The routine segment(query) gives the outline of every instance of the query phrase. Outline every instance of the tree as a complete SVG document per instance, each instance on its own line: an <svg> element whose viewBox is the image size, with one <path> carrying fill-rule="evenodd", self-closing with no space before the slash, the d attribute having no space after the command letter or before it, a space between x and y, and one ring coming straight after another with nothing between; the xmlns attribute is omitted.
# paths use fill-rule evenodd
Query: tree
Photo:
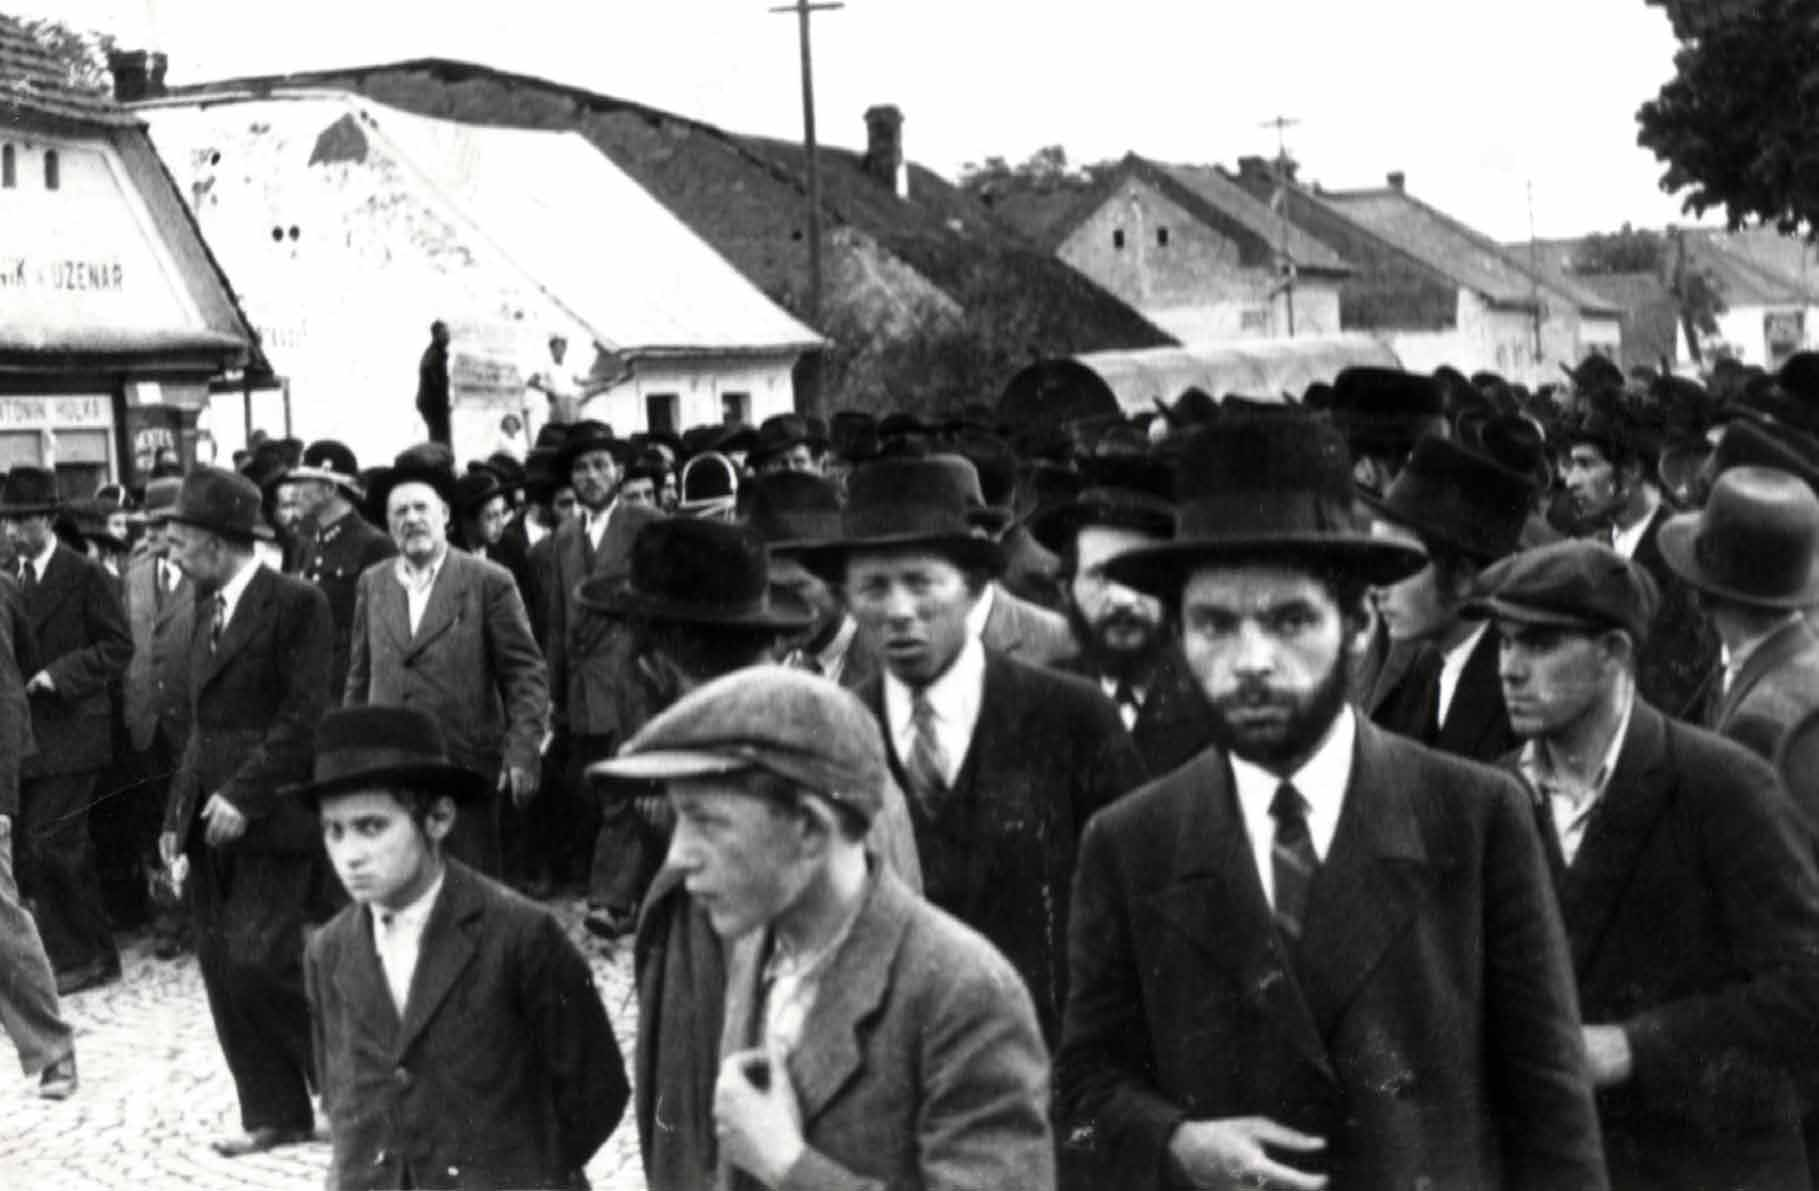
<svg viewBox="0 0 1819 1191"><path fill-rule="evenodd" d="M1596 233L1585 237L1573 251L1571 265L1573 271L1580 274L1595 275L1637 273L1661 273L1666 255L1664 237L1648 229L1636 230L1627 221L1616 233Z"/></svg>
<svg viewBox="0 0 1819 1191"><path fill-rule="evenodd" d="M51 18L29 18L18 21L25 33L50 54L64 69L68 83L81 90L106 91L111 88L111 77L107 64L107 55L116 46L113 35L77 29Z"/></svg>
<svg viewBox="0 0 1819 1191"><path fill-rule="evenodd" d="M1806 0L1648 0L1666 8L1682 45L1675 58L1676 75L1638 113L1640 143L1667 165L1660 184L1668 193L1685 192L1685 209L1698 215L1720 207L1733 230L1752 220L1768 223L1787 233L1819 234L1819 7Z"/></svg>
<svg viewBox="0 0 1819 1191"><path fill-rule="evenodd" d="M1679 322L1695 362L1701 358L1700 337L1718 334L1717 316L1725 311L1722 287L1716 276L1689 252L1684 231L1672 230L1666 235L1625 223L1617 232L1589 235L1572 251L1571 270L1578 275L1649 274L1658 277L1674 298Z"/></svg>
<svg viewBox="0 0 1819 1191"><path fill-rule="evenodd" d="M973 197L987 202L1007 192L1053 193L1085 190L1118 163L1112 161L1073 166L1069 161L1064 147L1058 144L1039 148L1021 163L1013 167L1004 156L992 155L977 163L968 163L961 168L958 185Z"/></svg>

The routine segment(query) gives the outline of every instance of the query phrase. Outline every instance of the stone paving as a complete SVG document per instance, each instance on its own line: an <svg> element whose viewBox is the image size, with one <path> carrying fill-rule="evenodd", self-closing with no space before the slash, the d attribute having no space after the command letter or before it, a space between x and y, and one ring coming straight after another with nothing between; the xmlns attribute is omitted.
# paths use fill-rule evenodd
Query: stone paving
<svg viewBox="0 0 1819 1191"><path fill-rule="evenodd" d="M0 1075L0 1188L4 1191L73 1191L181 1188L199 1191L322 1187L328 1159L328 1145L319 1143L233 1160L216 1157L208 1141L239 1129L233 1086L215 1042L200 977L192 956L164 962L152 956L143 938L122 935L124 979L64 1000L65 1012L75 1026L81 1090L70 1100L56 1104L37 1098L35 1082L22 1077L10 1053L0 1054L12 1075ZM629 1068L635 1038L636 1006L631 984L629 945L610 952L579 929L580 904L555 905L583 953L588 955ZM587 1169L595 1191L645 1191L629 1105L624 1120ZM0 1051L11 1052L2 1035Z"/></svg>

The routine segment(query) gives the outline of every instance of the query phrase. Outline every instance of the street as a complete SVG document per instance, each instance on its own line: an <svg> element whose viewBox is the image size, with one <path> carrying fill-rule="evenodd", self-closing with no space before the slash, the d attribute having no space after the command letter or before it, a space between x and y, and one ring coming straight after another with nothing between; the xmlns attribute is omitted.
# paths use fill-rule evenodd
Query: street
<svg viewBox="0 0 1819 1191"><path fill-rule="evenodd" d="M153 958L144 935L122 936L123 980L67 998L63 1007L76 1028L81 1090L70 1100L56 1104L37 1097L35 1084L15 1072L0 1098L0 1186L10 1191L85 1191L116 1188L287 1189L320 1186L327 1167L328 1145L319 1143L233 1160L219 1158L209 1149L209 1140L239 1130L233 1086L216 1043L200 977L192 954L166 962ZM579 928L579 902L556 906L581 951L589 956L629 1069L637 1010L631 987L629 946L609 955ZM629 1105L623 1123L587 1168L595 1191L643 1191L635 1129Z"/></svg>

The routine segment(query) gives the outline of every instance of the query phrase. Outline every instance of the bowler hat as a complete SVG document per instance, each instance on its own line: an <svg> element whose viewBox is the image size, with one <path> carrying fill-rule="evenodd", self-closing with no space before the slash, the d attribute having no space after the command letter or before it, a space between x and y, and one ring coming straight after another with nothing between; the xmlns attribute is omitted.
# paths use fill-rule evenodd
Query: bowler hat
<svg viewBox="0 0 1819 1191"><path fill-rule="evenodd" d="M1467 614L1519 623L1600 631L1612 629L1625 630L1638 645L1644 641L1659 603L1659 591L1648 573L1601 542L1588 539L1568 539L1509 556L1488 569L1479 577L1480 596L1466 605Z"/></svg>
<svg viewBox="0 0 1819 1191"><path fill-rule="evenodd" d="M175 504L182 486L182 479L178 475L151 479L146 486L142 511L137 516L143 523L162 524Z"/></svg>
<svg viewBox="0 0 1819 1191"><path fill-rule="evenodd" d="M879 455L880 447L877 419L871 414L857 410L840 410L833 414L830 425L832 451L842 459L854 464L871 460Z"/></svg>
<svg viewBox="0 0 1819 1191"><path fill-rule="evenodd" d="M1395 369L1361 366L1343 369L1334 380L1330 416L1354 451L1406 450L1444 418L1444 392L1432 377Z"/></svg>
<svg viewBox="0 0 1819 1191"><path fill-rule="evenodd" d="M1795 609L1819 604L1819 567L1815 567L1815 550L1819 548L1819 496L1800 478L1773 468L1746 466L1729 469L1717 477L1703 510L1671 518L1660 526L1657 543L1668 566L1691 586L1717 596L1764 607Z"/></svg>
<svg viewBox="0 0 1819 1191"><path fill-rule="evenodd" d="M957 455L925 458L886 458L858 467L848 478L848 500L842 512L840 537L836 541L802 551L803 560L814 569L829 574L855 550L926 550L946 556L964 569L979 568L995 574L1003 567L1002 548L974 525L981 503L977 479L970 463Z"/></svg>
<svg viewBox="0 0 1819 1191"><path fill-rule="evenodd" d="M869 825L880 810L888 771L878 720L855 695L828 679L773 664L743 668L691 691L644 726L613 758L588 767L588 776L647 782L661 782L754 771L769 773L822 796Z"/></svg>
<svg viewBox="0 0 1819 1191"><path fill-rule="evenodd" d="M466 515L477 511L492 499L506 495L506 491L497 475L485 467L465 473L455 480L452 492L453 499L449 502L456 515Z"/></svg>
<svg viewBox="0 0 1819 1191"><path fill-rule="evenodd" d="M284 481L319 480L343 488L357 502L365 497L359 483L359 467L355 454L344 444L335 440L320 440L309 445L302 453L300 464L287 470Z"/></svg>
<svg viewBox="0 0 1819 1191"><path fill-rule="evenodd" d="M575 463L582 455L596 451L606 451L619 465L624 463L628 450L628 444L617 438L611 426L595 420L585 420L572 424L556 453L555 470L558 480L565 482L570 478Z"/></svg>
<svg viewBox="0 0 1819 1191"><path fill-rule="evenodd" d="M390 493L404 483L421 483L429 485L441 499L452 507L456 498L456 480L445 449L430 450L436 444L420 444L399 453L391 466L380 471L371 480L369 505L378 515L381 523L386 519Z"/></svg>
<svg viewBox="0 0 1819 1191"><path fill-rule="evenodd" d="M841 520L839 496L833 485L823 477L801 472L779 472L755 477L739 494L743 519L764 540L773 556L839 538Z"/></svg>
<svg viewBox="0 0 1819 1191"><path fill-rule="evenodd" d="M1031 534L1043 548L1058 554L1072 546L1080 529L1093 525L1135 530L1163 540L1174 535L1176 516L1172 498L1173 472L1158 459L1115 457L1091 458L1082 464L1088 486L1069 499L1039 507L1026 523Z"/></svg>
<svg viewBox="0 0 1819 1191"><path fill-rule="evenodd" d="M748 461L755 465L762 460L788 451L798 445L807 445L818 450L826 445L825 435L817 436L803 416L795 413L783 413L765 419L757 429L754 442L748 453Z"/></svg>
<svg viewBox="0 0 1819 1191"><path fill-rule="evenodd" d="M1568 368L1565 364L1561 365L1562 370L1571 380L1575 391L1586 394L1624 388L1625 378L1620 367L1604 355L1594 352L1587 355L1576 367Z"/></svg>
<svg viewBox="0 0 1819 1191"><path fill-rule="evenodd" d="M490 783L480 774L452 763L436 720L418 709L397 706L367 705L330 710L318 723L315 734L312 780L288 787L283 793L304 796L314 805L327 796L356 791L395 788L415 789L449 797L459 804L475 801L486 795Z"/></svg>
<svg viewBox="0 0 1819 1191"><path fill-rule="evenodd" d="M813 612L799 601L771 589L765 543L751 527L718 521L683 518L653 520L639 529L629 554L628 578L595 577L580 583L576 598L585 607L611 615L671 623L698 624L786 633L807 628L814 620Z"/></svg>
<svg viewBox="0 0 1819 1191"><path fill-rule="evenodd" d="M1454 441L1430 434L1418 442L1406 465L1381 497L1360 491L1359 498L1387 520L1417 533L1424 542L1447 546L1482 564L1505 556L1518 549L1524 525L1532 509L1535 491L1530 478Z"/></svg>
<svg viewBox="0 0 1819 1191"><path fill-rule="evenodd" d="M253 481L242 475L212 466L201 466L185 475L175 503L166 514L166 520L187 525L237 541L273 540L275 535L263 516L263 495Z"/></svg>
<svg viewBox="0 0 1819 1191"><path fill-rule="evenodd" d="M1139 590L1170 599L1178 597L1185 578L1194 568L1233 559L1301 560L1343 571L1373 585L1388 585L1410 576L1425 564L1424 552L1407 543L1371 537L1355 516L1351 457L1339 432L1319 416L1297 413L1229 416L1197 432L1185 442L1176 460L1177 528L1173 541L1129 551L1106 564L1107 576Z"/></svg>
<svg viewBox="0 0 1819 1191"><path fill-rule="evenodd" d="M22 464L11 469L0 488L0 516L17 517L53 514L64 504L58 495L55 477L49 470Z"/></svg>

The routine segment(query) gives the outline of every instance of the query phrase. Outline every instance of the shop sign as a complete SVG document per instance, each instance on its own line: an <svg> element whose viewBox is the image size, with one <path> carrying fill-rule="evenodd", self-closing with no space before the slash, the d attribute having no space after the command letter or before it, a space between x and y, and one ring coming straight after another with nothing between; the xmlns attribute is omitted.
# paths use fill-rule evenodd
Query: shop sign
<svg viewBox="0 0 1819 1191"><path fill-rule="evenodd" d="M0 431L49 427L58 428L107 428L112 426L112 401L106 396L72 396L0 398Z"/></svg>

